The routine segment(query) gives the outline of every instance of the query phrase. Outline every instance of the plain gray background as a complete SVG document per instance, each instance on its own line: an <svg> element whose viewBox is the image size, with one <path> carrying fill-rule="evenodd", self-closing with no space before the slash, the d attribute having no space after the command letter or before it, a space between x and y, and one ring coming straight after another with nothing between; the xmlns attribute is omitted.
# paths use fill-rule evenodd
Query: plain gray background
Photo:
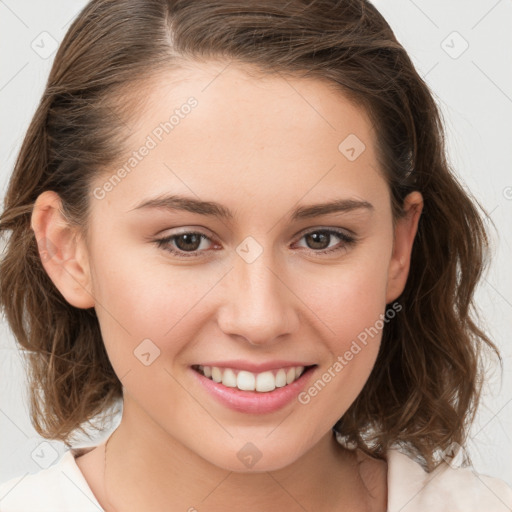
<svg viewBox="0 0 512 512"><path fill-rule="evenodd" d="M512 343L512 274L511 270L512 212L512 74L510 60L512 45L512 3L508 0L428 0L380 0L373 2L388 21L433 92L445 119L449 158L462 180L482 204L497 227L497 233L491 231L495 253L493 262L478 291L477 297L488 331L501 349L504 362L503 379L498 368L491 373L476 422L471 432L470 453L477 471L502 478L512 485ZM2 65L0 71L1 144L0 193L2 201L17 152L45 85L56 47L74 18L86 2L74 0L30 1L0 0L0 33ZM62 443L46 441L37 436L29 421L24 373L19 352L5 322L0 320L0 482L27 472L35 472L54 463L66 449ZM103 434L80 444L85 446L100 443L115 426L115 422Z"/></svg>

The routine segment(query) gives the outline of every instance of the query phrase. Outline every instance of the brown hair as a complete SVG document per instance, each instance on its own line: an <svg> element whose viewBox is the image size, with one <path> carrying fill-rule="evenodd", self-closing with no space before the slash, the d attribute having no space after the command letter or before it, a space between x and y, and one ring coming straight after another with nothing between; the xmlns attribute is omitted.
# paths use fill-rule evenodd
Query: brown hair
<svg viewBox="0 0 512 512"><path fill-rule="evenodd" d="M476 323L473 294L485 264L488 241L476 203L461 187L447 164L441 117L431 93L381 14L366 0L273 1L195 0L92 0L73 22L57 53L46 88L18 155L0 219L0 233L11 232L0 267L1 304L17 341L29 354L30 403L33 425L42 436L67 442L73 432L122 397L122 388L106 354L94 308L82 310L68 304L43 270L30 220L35 199L45 190L58 192L66 217L86 231L92 179L122 156L127 122L136 112L138 85L181 61L215 58L246 64L262 73L281 73L327 81L366 110L378 134L377 152L381 169L389 183L395 220L402 212L403 199L411 190L421 191L425 202L413 248L410 273L404 292L398 299L404 310L385 325L378 360L363 390L334 428L368 453L381 458L389 447L400 443L430 471L436 464L436 454L454 442L464 445L466 428L473 418L480 392L483 348L497 349Z"/></svg>

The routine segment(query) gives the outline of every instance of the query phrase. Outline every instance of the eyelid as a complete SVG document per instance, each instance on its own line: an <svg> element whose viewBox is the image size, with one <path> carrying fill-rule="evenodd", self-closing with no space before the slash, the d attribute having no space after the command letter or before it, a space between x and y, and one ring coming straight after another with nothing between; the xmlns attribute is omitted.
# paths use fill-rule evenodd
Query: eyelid
<svg viewBox="0 0 512 512"><path fill-rule="evenodd" d="M203 226L190 225L190 226L179 227L173 228L168 228L164 230L160 231L155 235L156 237L161 236L162 238L166 237L165 238L173 236L177 236L181 234L187 234L191 233L202 234L210 238L215 238L212 232L207 228ZM162 233L166 233L172 229L172 234L166 234L162 235Z"/></svg>
<svg viewBox="0 0 512 512"><path fill-rule="evenodd" d="M300 232L301 237L305 235L319 231L326 231L335 233L344 234L348 237L356 237L356 233L353 231L347 228L338 227L334 226L316 226L313 228L307 228L303 231Z"/></svg>

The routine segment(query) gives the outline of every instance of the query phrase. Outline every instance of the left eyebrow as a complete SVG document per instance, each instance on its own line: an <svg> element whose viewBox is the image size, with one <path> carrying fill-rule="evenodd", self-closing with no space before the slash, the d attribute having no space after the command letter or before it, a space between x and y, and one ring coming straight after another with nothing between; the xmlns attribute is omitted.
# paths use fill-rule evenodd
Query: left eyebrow
<svg viewBox="0 0 512 512"><path fill-rule="evenodd" d="M145 200L130 210L146 209L157 208L161 209L186 211L200 215L211 216L228 220L232 220L235 216L228 208L221 204L213 201L202 201L192 197L176 195L169 196L161 196ZM364 200L360 200L343 198L323 203L312 205L301 206L292 211L289 217L292 221L307 219L329 214L341 212L341 213L350 212L356 210L361 210L373 211L374 208L372 204Z"/></svg>
<svg viewBox="0 0 512 512"><path fill-rule="evenodd" d="M292 212L291 217L292 220L306 219L328 214L341 212L343 213L361 209L369 211L373 211L374 209L373 205L365 200L345 199L337 199L329 202L313 205L299 207Z"/></svg>

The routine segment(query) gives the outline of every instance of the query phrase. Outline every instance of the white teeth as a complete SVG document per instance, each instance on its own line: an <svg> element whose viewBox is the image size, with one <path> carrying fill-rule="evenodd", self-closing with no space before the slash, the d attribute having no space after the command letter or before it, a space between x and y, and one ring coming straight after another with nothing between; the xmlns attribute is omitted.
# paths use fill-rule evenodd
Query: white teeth
<svg viewBox="0 0 512 512"><path fill-rule="evenodd" d="M237 385L237 378L235 374L232 369L227 368L224 372L222 378L222 384L228 387L236 387Z"/></svg>
<svg viewBox="0 0 512 512"><path fill-rule="evenodd" d="M221 382L222 380L222 373L219 367L212 367L211 371L212 375L212 380L214 380L216 382Z"/></svg>
<svg viewBox="0 0 512 512"><path fill-rule="evenodd" d="M275 382L275 377L271 371L266 371L257 375L256 382L256 391L263 392L273 391L276 387Z"/></svg>
<svg viewBox="0 0 512 512"><path fill-rule="evenodd" d="M251 372L243 371L239 371L237 378L237 386L240 390L253 391L255 390L255 376Z"/></svg>
<svg viewBox="0 0 512 512"><path fill-rule="evenodd" d="M286 373L284 369L280 369L277 373L275 379L275 386L278 387L283 387L287 384L286 379Z"/></svg>
<svg viewBox="0 0 512 512"><path fill-rule="evenodd" d="M222 368L213 366L199 366L198 369L205 377L210 378L217 383L221 383L227 387L236 388L245 391L270 392L277 388L283 387L290 384L300 377L305 370L304 366L286 368L282 368L276 371L267 371L257 374L243 370L237 370L230 368Z"/></svg>

